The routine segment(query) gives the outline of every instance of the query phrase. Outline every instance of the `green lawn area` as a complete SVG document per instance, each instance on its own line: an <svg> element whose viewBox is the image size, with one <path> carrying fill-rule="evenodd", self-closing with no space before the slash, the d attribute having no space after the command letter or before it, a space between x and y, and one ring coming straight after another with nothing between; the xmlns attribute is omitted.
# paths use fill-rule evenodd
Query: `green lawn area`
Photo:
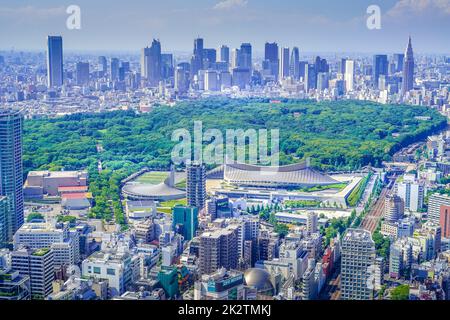
<svg viewBox="0 0 450 320"><path fill-rule="evenodd" d="M167 202L162 202L160 203L160 207L167 207L172 208L177 205L187 206L187 199L185 198L183 199L175 200L165 201Z"/></svg>
<svg viewBox="0 0 450 320"><path fill-rule="evenodd" d="M357 185L352 191L348 197L347 200L348 205L352 207L356 206L359 200L360 200L369 181L371 176L374 174L370 172L369 174L362 179L360 181Z"/></svg>
<svg viewBox="0 0 450 320"><path fill-rule="evenodd" d="M168 214L171 214L172 212L172 208L178 205L186 206L187 204L187 199L185 198L184 199L165 201L167 202L161 202L159 207L157 207L157 212Z"/></svg>
<svg viewBox="0 0 450 320"><path fill-rule="evenodd" d="M137 182L142 183L149 184L153 184L155 185L163 182L169 176L169 172L158 172L154 171L156 172L149 172L145 173L136 179Z"/></svg>
<svg viewBox="0 0 450 320"><path fill-rule="evenodd" d="M37 256L43 256L49 252L51 250L48 248L43 248L39 249L35 251L34 252L32 255Z"/></svg>
<svg viewBox="0 0 450 320"><path fill-rule="evenodd" d="M349 184L345 183L337 183L335 184L323 186L318 186L306 188L302 188L297 191L301 192L315 192L319 191L335 189L339 191L341 191Z"/></svg>
<svg viewBox="0 0 450 320"><path fill-rule="evenodd" d="M172 209L168 207L158 207L157 210L157 212L166 214L170 214L172 213Z"/></svg>

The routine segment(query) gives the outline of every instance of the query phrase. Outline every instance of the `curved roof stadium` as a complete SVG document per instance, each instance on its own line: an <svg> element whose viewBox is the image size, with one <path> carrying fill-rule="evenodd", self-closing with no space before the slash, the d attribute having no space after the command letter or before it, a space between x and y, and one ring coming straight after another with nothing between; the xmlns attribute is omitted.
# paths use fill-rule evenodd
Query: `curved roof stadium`
<svg viewBox="0 0 450 320"><path fill-rule="evenodd" d="M308 162L276 167L260 166L237 163L225 164L224 173L224 180L231 184L243 186L264 187L291 187L305 187L323 185L329 185L339 183L338 181L325 174L319 172L309 167Z"/></svg>
<svg viewBox="0 0 450 320"><path fill-rule="evenodd" d="M186 197L186 192L182 190L176 188L169 185L169 178L163 182L155 185L143 183L134 182L130 182L126 183L122 189L122 193L127 199L134 200L145 200L164 201L181 199Z"/></svg>

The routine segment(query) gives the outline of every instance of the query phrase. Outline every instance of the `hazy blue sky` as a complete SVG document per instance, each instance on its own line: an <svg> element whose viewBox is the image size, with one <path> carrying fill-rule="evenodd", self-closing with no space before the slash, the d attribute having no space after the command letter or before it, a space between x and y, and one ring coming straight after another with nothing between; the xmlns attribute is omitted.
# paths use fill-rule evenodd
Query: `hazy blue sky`
<svg viewBox="0 0 450 320"><path fill-rule="evenodd" d="M242 42L251 42L255 51L263 51L264 41L275 41L284 46L299 46L302 51L357 52L385 52L404 51L409 33L413 38L413 45L416 52L450 53L450 0L303 0L128 0L124 1L100 0L37 0L33 1L19 0L0 0L0 49L22 49L45 50L46 35L63 35L65 50L118 50L135 51L149 44L154 37L161 39L163 51L191 51L194 37L199 36L205 38L205 47L216 47L223 43L235 48ZM380 5L382 13L382 30L368 30L366 26L367 7L372 4ZM66 8L73 4L81 6L82 30L67 30L66 25Z"/></svg>

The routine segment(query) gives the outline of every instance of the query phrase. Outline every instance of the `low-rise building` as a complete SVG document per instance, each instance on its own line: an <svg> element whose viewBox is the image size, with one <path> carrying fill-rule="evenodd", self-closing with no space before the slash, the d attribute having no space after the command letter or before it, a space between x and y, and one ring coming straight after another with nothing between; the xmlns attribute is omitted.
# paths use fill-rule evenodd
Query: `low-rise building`
<svg viewBox="0 0 450 320"><path fill-rule="evenodd" d="M11 267L13 271L18 271L21 276L28 276L30 279L30 283L31 299L44 299L53 292L52 283L55 277L54 270L54 255L52 249L40 249L34 250L26 248L23 248L12 252L11 257Z"/></svg>
<svg viewBox="0 0 450 320"><path fill-rule="evenodd" d="M84 171L31 171L28 175L27 179L24 185L24 196L27 198L41 198L45 195L50 196L59 196L58 188L62 187L66 187L87 186L88 182L88 173Z"/></svg>
<svg viewBox="0 0 450 320"><path fill-rule="evenodd" d="M70 230L68 223L59 223L43 222L41 223L26 223L14 234L14 249L16 250L22 247L27 247L31 249L38 249L49 248L53 249L54 261L55 269L64 266L74 265L80 262L80 256L79 233L75 230Z"/></svg>
<svg viewBox="0 0 450 320"><path fill-rule="evenodd" d="M30 277L27 275L21 275L18 271L14 271L10 269L4 269L0 271L0 300L30 300L31 298Z"/></svg>
<svg viewBox="0 0 450 320"><path fill-rule="evenodd" d="M100 251L94 253L82 262L82 275L85 277L90 277L100 279L107 280L110 289L109 296L112 297L123 294L127 290L127 286L131 283L133 275L133 268L135 267L139 268L137 262L137 256L132 257L129 253L114 251Z"/></svg>
<svg viewBox="0 0 450 320"><path fill-rule="evenodd" d="M209 275L203 275L199 280L195 282L194 289L194 300L246 300L246 297L244 285L244 277L243 273L235 271L227 271L224 267Z"/></svg>

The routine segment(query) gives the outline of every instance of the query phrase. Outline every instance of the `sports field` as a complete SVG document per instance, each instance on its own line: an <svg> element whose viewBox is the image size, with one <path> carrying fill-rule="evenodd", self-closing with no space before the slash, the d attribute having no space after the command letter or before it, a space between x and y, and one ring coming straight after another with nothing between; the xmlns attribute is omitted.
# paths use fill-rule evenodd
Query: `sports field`
<svg viewBox="0 0 450 320"><path fill-rule="evenodd" d="M135 182L146 184L156 185L163 182L169 176L169 172L162 172L152 171L154 172L149 172L145 173L137 178Z"/></svg>

